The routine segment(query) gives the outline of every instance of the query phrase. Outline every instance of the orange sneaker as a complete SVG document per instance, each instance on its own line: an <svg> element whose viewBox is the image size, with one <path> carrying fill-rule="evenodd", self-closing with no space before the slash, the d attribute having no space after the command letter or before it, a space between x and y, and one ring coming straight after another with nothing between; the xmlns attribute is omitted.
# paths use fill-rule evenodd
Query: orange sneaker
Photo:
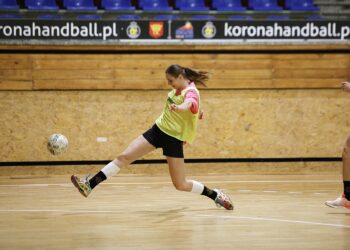
<svg viewBox="0 0 350 250"><path fill-rule="evenodd" d="M350 201L346 199L345 194L344 194L340 197L339 197L336 199L332 201L326 201L325 204L330 207L335 208L350 209Z"/></svg>

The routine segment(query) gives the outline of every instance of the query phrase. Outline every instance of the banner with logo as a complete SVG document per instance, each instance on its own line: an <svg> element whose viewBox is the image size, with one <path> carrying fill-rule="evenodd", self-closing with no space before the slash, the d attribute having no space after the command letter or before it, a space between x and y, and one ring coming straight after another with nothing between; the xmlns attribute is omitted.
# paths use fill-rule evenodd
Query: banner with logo
<svg viewBox="0 0 350 250"><path fill-rule="evenodd" d="M224 40L228 41L241 40L271 39L286 40L304 40L315 39L320 40L325 39L330 40L349 41L350 37L350 27L349 22L345 21L145 21L119 21L95 20L91 21L83 20L35 20L0 20L0 41L22 40L75 40L110 41L137 40L180 41L184 40L205 41L209 41Z"/></svg>
<svg viewBox="0 0 350 250"><path fill-rule="evenodd" d="M176 21L172 23L171 30L172 34L171 37L177 39L200 39L213 40L218 39L222 40L249 39L276 39L291 40L317 39L350 40L350 23L345 21L338 21L334 22L326 21L309 22L295 21Z"/></svg>
<svg viewBox="0 0 350 250"><path fill-rule="evenodd" d="M39 40L110 40L133 39L133 40L142 39L168 39L170 35L167 22L161 21L99 21L84 21L42 20L33 21L29 20L0 20L0 40L28 40L32 39Z"/></svg>

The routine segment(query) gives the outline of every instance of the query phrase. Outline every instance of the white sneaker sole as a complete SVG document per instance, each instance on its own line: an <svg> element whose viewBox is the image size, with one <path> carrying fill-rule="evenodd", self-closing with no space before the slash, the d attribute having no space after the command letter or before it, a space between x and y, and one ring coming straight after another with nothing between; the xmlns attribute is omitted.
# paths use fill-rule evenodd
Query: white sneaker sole
<svg viewBox="0 0 350 250"><path fill-rule="evenodd" d="M347 207L343 206L337 206L330 204L329 205L326 201L325 204L325 205L332 208L345 210L349 210Z"/></svg>

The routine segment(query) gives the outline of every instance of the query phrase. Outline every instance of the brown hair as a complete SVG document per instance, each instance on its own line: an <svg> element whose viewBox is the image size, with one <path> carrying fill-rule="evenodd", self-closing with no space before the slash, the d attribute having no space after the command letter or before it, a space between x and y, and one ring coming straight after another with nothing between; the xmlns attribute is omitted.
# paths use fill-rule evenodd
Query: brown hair
<svg viewBox="0 0 350 250"><path fill-rule="evenodd" d="M180 74L187 79L194 82L196 85L198 84L202 85L206 87L206 86L205 82L209 79L208 72L202 71L197 71L190 68L179 66L181 65L174 64L172 65L170 65L166 70L166 74L168 74L172 76L177 78Z"/></svg>

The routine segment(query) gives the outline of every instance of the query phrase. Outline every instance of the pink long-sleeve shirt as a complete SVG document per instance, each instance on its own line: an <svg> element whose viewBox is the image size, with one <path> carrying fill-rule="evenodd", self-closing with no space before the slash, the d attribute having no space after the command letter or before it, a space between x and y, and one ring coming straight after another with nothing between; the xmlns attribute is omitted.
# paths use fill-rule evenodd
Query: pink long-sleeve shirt
<svg viewBox="0 0 350 250"><path fill-rule="evenodd" d="M192 104L190 110L193 114L199 113L198 112L199 108L199 97L196 91L194 90L188 90L185 96L185 101L190 101ZM178 89L177 88L175 96L176 94L177 96L181 94L181 91L184 89ZM193 81L188 85L191 87L196 87Z"/></svg>

